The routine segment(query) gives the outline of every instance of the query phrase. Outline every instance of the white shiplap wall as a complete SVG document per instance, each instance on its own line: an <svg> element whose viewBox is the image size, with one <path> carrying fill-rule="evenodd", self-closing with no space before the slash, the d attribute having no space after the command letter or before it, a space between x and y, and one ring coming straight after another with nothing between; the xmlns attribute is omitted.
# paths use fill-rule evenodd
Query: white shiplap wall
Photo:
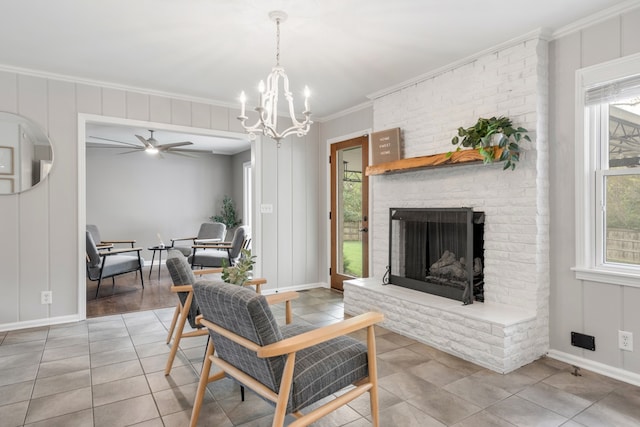
<svg viewBox="0 0 640 427"><path fill-rule="evenodd" d="M78 138L78 114L108 116L217 130L242 132L236 117L238 111L205 102L85 82L81 83L49 77L41 73L0 71L0 110L17 113L30 119L42 127L52 140L54 153L54 165L46 182L25 193L0 197L0 293L0 330L66 321L82 317L82 285L84 281L84 242L79 233L84 226L83 188L84 172ZM274 204L274 215L263 215L262 235L254 235L264 277L269 281L267 290L314 285L318 282L317 256L318 238L317 227L307 225L316 223L317 199L314 195L317 188L317 131L314 127L306 139L288 138L279 151L271 141L264 142L256 167L256 180L268 202ZM53 305L40 305L41 290L53 290ZM288 222L279 218L278 228L272 224L281 214ZM264 199L257 199L257 210ZM292 224L305 230L293 229ZM302 217L306 222L298 223Z"/></svg>

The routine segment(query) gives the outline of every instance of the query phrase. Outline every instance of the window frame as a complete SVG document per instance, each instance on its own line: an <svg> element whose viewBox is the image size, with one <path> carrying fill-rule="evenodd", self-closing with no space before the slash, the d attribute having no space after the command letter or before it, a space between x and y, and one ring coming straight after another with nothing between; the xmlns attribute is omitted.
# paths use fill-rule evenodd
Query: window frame
<svg viewBox="0 0 640 427"><path fill-rule="evenodd" d="M575 217L576 231L576 265L573 269L576 279L593 281L617 285L640 287L640 267L617 263L605 262L605 255L603 206L605 194L603 184L606 176L614 176L625 175L631 173L603 168L603 161L608 160L608 144L599 144L604 136L608 142L609 113L608 108L601 105L587 106L585 100L586 92L591 88L610 83L640 74L640 53L582 69L576 71L576 121L575 125L576 179Z"/></svg>

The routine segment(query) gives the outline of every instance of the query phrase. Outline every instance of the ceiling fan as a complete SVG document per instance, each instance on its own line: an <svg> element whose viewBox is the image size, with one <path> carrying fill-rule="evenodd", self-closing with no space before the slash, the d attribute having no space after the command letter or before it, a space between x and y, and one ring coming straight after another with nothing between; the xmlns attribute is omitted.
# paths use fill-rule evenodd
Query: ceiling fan
<svg viewBox="0 0 640 427"><path fill-rule="evenodd" d="M188 155L174 150L177 148L194 144L189 141L161 144L154 138L154 130L149 130L150 136L148 139L136 134L135 137L144 145L142 146L137 144L100 137L90 136L90 138L104 140L132 147L132 150L121 153L119 154L126 154L139 151L144 151L150 154L157 154L162 158L162 154L165 153L188 156Z"/></svg>

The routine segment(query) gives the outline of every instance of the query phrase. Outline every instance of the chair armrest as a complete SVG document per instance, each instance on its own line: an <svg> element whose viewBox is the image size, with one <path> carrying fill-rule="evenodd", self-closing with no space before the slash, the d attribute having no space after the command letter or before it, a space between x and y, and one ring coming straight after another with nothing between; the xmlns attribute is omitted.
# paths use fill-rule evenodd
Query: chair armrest
<svg viewBox="0 0 640 427"><path fill-rule="evenodd" d="M197 276L199 276L207 274L211 274L220 273L222 272L222 268L206 268L208 269L193 270L193 274Z"/></svg>
<svg viewBox="0 0 640 427"><path fill-rule="evenodd" d="M191 237L175 238L171 238L170 240L172 243L172 247L173 245L173 243L177 241L181 241L190 240L194 241L197 237L196 235L195 237Z"/></svg>
<svg viewBox="0 0 640 427"><path fill-rule="evenodd" d="M284 293L273 294L265 296L266 301L270 305L293 300L298 298L299 294L294 291L282 292Z"/></svg>
<svg viewBox="0 0 640 427"><path fill-rule="evenodd" d="M136 247L132 248L128 248L114 249L107 251L103 252L99 252L100 256L107 256L124 253L131 252L138 252L143 250L143 248L139 247Z"/></svg>
<svg viewBox="0 0 640 427"><path fill-rule="evenodd" d="M175 293L184 292L189 292L193 291L193 289L192 285L172 285L170 289L170 291Z"/></svg>
<svg viewBox="0 0 640 427"><path fill-rule="evenodd" d="M131 244L136 243L136 240L104 240L99 243L104 244L112 244L127 243Z"/></svg>
<svg viewBox="0 0 640 427"><path fill-rule="evenodd" d="M112 249L114 246L114 244L100 243L95 245L98 250Z"/></svg>
<svg viewBox="0 0 640 427"><path fill-rule="evenodd" d="M254 352L258 351L261 347L257 344L249 340L215 324L205 319L200 314L198 323L217 333L233 341Z"/></svg>
<svg viewBox="0 0 640 427"><path fill-rule="evenodd" d="M233 248L232 244L228 242L218 242L220 243L199 244L192 245L192 248L199 249L229 249Z"/></svg>
<svg viewBox="0 0 640 427"><path fill-rule="evenodd" d="M195 239L194 242L196 244L212 244L223 243L221 239L219 238L212 238L208 239Z"/></svg>
<svg viewBox="0 0 640 427"><path fill-rule="evenodd" d="M368 312L346 320L297 335L269 345L259 348L257 352L257 356L263 358L272 357L292 353L326 341L373 325L384 320L384 314L375 312Z"/></svg>

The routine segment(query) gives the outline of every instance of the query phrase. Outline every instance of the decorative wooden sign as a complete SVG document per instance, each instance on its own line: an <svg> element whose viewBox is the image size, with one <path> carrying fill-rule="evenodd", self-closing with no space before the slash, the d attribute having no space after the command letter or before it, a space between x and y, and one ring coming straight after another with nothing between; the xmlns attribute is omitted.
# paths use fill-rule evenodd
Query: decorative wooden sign
<svg viewBox="0 0 640 427"><path fill-rule="evenodd" d="M372 133L371 139L372 159L372 165L394 161L400 159L400 127Z"/></svg>

